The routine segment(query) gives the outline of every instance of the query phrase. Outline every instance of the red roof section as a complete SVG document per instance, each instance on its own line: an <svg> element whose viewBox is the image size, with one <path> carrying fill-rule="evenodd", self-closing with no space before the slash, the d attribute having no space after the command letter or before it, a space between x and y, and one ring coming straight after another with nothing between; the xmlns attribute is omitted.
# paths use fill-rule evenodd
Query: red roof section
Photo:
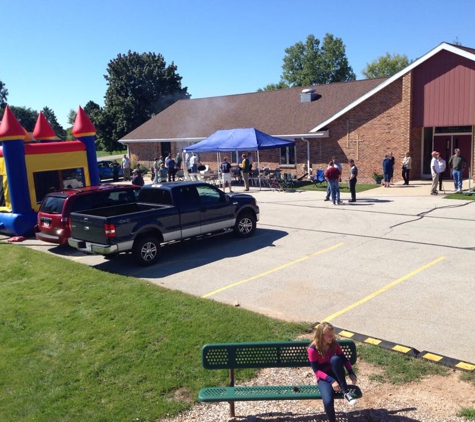
<svg viewBox="0 0 475 422"><path fill-rule="evenodd" d="M35 127L33 133L34 138L38 140L53 140L56 136L54 132L46 118L42 112L40 112L37 119Z"/></svg>
<svg viewBox="0 0 475 422"><path fill-rule="evenodd" d="M25 137L24 129L18 121L11 110L8 106L6 106L1 125L0 126L0 141L4 141L21 139L22 141Z"/></svg>
<svg viewBox="0 0 475 422"><path fill-rule="evenodd" d="M92 136L96 134L96 131L94 126L87 115L81 107L79 106L72 132L75 137L88 136Z"/></svg>

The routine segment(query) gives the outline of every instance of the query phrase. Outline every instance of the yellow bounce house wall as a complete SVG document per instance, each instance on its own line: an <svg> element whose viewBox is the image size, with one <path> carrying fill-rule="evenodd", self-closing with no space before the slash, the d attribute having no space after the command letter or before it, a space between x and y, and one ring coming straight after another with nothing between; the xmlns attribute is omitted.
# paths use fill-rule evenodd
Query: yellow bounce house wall
<svg viewBox="0 0 475 422"><path fill-rule="evenodd" d="M27 175L29 190L31 205L33 210L38 211L40 206L40 202L42 198L39 201L36 196L34 177L34 173L38 172L60 170L71 168L83 168L84 173L85 185L90 186L90 178L86 153L85 151L77 151L75 152L68 152L49 154L38 154L26 155L25 159L26 161Z"/></svg>
<svg viewBox="0 0 475 422"><path fill-rule="evenodd" d="M11 212L11 204L9 195L7 179L6 174L6 168L5 161L3 157L0 157L0 175L3 176L2 179L2 184L3 192L5 200L5 204L4 206L0 206L0 212Z"/></svg>

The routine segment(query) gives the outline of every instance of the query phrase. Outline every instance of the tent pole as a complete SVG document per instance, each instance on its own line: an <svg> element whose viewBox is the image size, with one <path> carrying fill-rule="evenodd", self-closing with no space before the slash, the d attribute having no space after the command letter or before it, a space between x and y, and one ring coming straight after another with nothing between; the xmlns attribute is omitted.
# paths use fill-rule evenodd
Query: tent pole
<svg viewBox="0 0 475 422"><path fill-rule="evenodd" d="M262 189L261 183L260 170L260 159L259 150L257 150L258 166L258 171L259 187L261 191Z"/></svg>

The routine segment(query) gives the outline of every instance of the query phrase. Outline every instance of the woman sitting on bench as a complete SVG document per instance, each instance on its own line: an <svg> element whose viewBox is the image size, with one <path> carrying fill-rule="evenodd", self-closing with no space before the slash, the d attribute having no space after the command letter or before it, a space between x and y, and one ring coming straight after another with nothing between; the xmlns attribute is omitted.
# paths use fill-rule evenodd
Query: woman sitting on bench
<svg viewBox="0 0 475 422"><path fill-rule="evenodd" d="M345 367L353 384L356 384L357 378L350 363L344 354L340 346L335 339L334 328L329 322L321 322L316 328L313 340L308 349L308 355L311 366L316 376L317 382L322 398L324 406L329 422L336 422L334 403L334 393L343 392L344 398L352 405L356 404L356 400L348 393L345 375Z"/></svg>

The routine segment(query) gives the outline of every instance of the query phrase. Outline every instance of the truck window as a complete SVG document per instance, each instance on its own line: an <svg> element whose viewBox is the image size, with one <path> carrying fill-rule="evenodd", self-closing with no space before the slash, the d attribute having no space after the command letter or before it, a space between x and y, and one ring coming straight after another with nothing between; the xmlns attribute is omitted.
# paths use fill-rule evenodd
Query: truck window
<svg viewBox="0 0 475 422"><path fill-rule="evenodd" d="M149 189L142 189L139 194L138 201L148 203L166 205L172 205L172 202L170 192L167 190L161 189L151 188Z"/></svg>
<svg viewBox="0 0 475 422"><path fill-rule="evenodd" d="M223 198L218 190L209 185L204 185L200 186L197 186L198 196L199 194L200 203L206 205L216 204L222 202L224 198Z"/></svg>
<svg viewBox="0 0 475 422"><path fill-rule="evenodd" d="M176 197L181 207L194 207L198 206L199 202L199 197L196 188L193 186L184 186L180 188L179 193Z"/></svg>

